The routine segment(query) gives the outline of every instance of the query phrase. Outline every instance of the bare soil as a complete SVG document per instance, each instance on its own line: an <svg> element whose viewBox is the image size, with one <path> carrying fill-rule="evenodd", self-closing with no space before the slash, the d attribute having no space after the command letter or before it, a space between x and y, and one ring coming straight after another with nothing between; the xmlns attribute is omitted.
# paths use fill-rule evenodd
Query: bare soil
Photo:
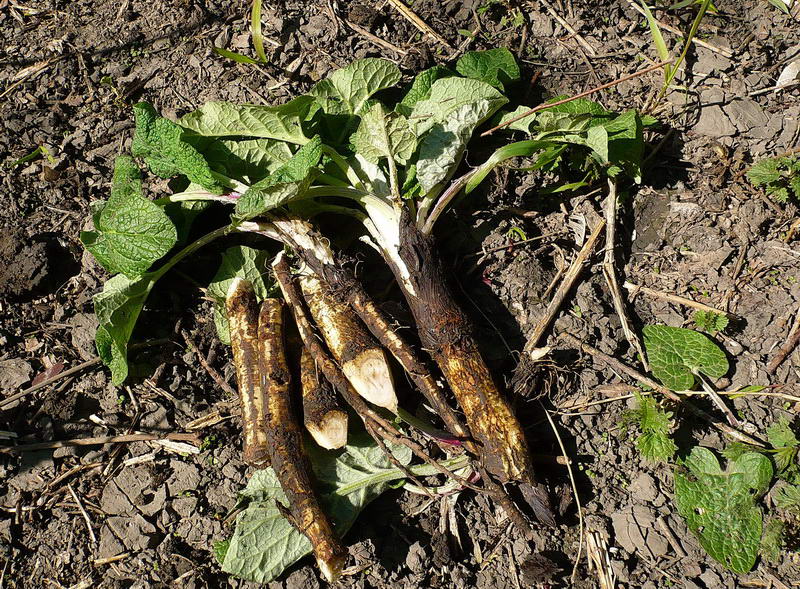
<svg viewBox="0 0 800 589"><path fill-rule="evenodd" d="M212 99L259 103L280 103L356 57L380 56L395 60L408 75L470 49L506 46L520 57L524 76L513 98L528 105L559 94L572 94L643 68L656 55L643 19L624 0L553 1L553 8L583 37L585 48L538 2L416 0L410 5L451 47L423 35L387 2L291 0L263 9L269 65L239 65L212 52L214 46L251 54L248 3L243 0L49 0L37 2L0 2L0 163L3 167L0 228L0 397L10 395L42 378L94 358L92 298L107 277L81 246L77 235L90 221L90 203L107 196L114 156L128 149L133 125L129 104L146 99L167 115L181 115ZM211 276L218 254L202 252L202 263L173 274L150 300L134 340L167 338L173 343L137 351L127 385L115 389L100 365L41 389L0 414L0 437L11 431L20 443L128 433L182 431L186 423L216 407L232 417L200 432L205 441L199 454L184 454L145 442L0 455L0 587L247 587L219 572L211 544L231 534L229 514L251 471L240 461L240 427L226 395L198 361L198 354L233 384L230 352L216 341L210 310L199 289ZM550 300L549 284L579 248L572 226L593 225L601 218L602 192L541 196L538 179L504 168L479 193L464 200L444 218L437 236L464 309L477 324L484 351L500 381L504 381L539 453L561 454L538 399L551 410L573 461L587 526L604 538L620 587L797 587L800 567L798 552L784 552L778 563L759 562L753 573L737 578L705 554L674 509L670 468L643 460L619 422L632 400L568 409L618 394L619 375L552 337L566 331L630 365L639 365L623 334L595 257L550 332L551 354L532 369L516 370L520 351ZM797 395L800 352L793 352L773 376L764 368L787 336L800 306L800 253L795 236L798 209L792 204L777 206L751 187L742 174L754 159L795 148L800 134L800 89L767 93L786 64L800 57L800 27L764 0L718 2L722 15L706 17L698 37L732 52L733 58L695 45L678 80L688 91L673 91L657 114L665 126L648 137L650 157L642 186L624 186L617 263L625 281L722 308L737 317L718 340L730 356L732 370L717 388L775 384ZM575 504L564 467L542 464L542 477L561 504L558 529L540 529L527 542L485 498L466 492L431 505L426 499L394 489L369 506L346 539L359 571L339 583L351 587L593 587L597 584L583 557L570 581L580 539ZM626 290L633 323L692 326L690 308ZM760 433L781 417L794 418L799 406L771 397L745 396L731 402L738 416ZM595 96L609 109L642 108L661 83L660 71ZM719 450L725 443L718 433L676 407L681 451L699 443ZM269 586L304 589L323 584L307 558ZM659 14L684 32L690 26L691 10ZM384 291L385 307L407 322L397 290ZM491 145L474 146L466 161L475 162ZM11 166L41 146L47 155ZM152 182L153 194L166 187Z"/></svg>

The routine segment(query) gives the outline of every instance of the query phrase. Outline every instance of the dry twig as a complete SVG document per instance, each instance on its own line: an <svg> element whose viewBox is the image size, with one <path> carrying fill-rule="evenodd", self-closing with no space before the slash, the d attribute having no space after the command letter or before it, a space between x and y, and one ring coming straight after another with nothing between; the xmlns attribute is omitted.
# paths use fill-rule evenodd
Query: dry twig
<svg viewBox="0 0 800 589"><path fill-rule="evenodd" d="M108 436L84 438L78 438L60 441L42 442L9 447L0 447L0 453L16 453L65 447L100 445L112 443L124 443L140 441L185 441L200 444L199 434L193 433L176 433L160 434L134 433L115 436Z"/></svg>
<svg viewBox="0 0 800 589"><path fill-rule="evenodd" d="M417 28L422 32L430 36L449 50L455 49L440 35L426 23L413 11L400 0L389 0L390 4Z"/></svg>
<svg viewBox="0 0 800 589"><path fill-rule="evenodd" d="M795 316L794 322L787 339L770 362L766 370L772 375L794 349L800 341L800 307Z"/></svg>
<svg viewBox="0 0 800 589"><path fill-rule="evenodd" d="M631 291L633 296L641 292L655 298L674 303L679 305L686 306L700 310L727 316L732 316L732 313L683 297L677 295L666 293L625 281L623 285L624 289Z"/></svg>

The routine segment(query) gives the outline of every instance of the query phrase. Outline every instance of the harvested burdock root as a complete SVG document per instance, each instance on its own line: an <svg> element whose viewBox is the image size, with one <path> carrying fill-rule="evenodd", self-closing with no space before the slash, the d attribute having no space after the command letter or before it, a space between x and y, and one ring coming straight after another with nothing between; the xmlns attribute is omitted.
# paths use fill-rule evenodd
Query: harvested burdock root
<svg viewBox="0 0 800 589"><path fill-rule="evenodd" d="M312 486L310 474L310 466L302 448L302 434L298 419L292 407L290 374L285 349L283 322L284 307L281 299L266 299L262 304L258 320L259 352L259 366L263 388L267 401L267 418L270 454L273 468L289 503L288 514L293 525L310 540L320 570L327 581L332 582L340 577L348 553L338 538L328 517L321 507Z"/></svg>
<svg viewBox="0 0 800 589"><path fill-rule="evenodd" d="M303 420L306 428L319 446L328 449L337 449L342 447L347 443L348 423L347 414L339 404L334 390L323 374L319 371L313 358L307 349L303 347L300 360L300 370L303 405Z"/></svg>
<svg viewBox="0 0 800 589"><path fill-rule="evenodd" d="M385 352L350 307L336 300L329 291L330 287L325 284L308 268L302 268L299 274L300 285L312 316L323 336L331 353L358 394L367 401L396 413L398 404L391 372Z"/></svg>
<svg viewBox="0 0 800 589"><path fill-rule="evenodd" d="M258 467L263 467L269 464L268 438L266 428L266 403L259 373L258 358L258 305L253 285L249 282L237 277L232 282L226 294L226 305L236 376L242 411L243 433L243 459L245 463Z"/></svg>

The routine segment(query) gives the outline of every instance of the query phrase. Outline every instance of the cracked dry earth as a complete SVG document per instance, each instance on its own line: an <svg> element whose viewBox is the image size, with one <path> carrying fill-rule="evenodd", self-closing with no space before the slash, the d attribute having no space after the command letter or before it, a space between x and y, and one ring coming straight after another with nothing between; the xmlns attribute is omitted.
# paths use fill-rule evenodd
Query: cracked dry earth
<svg viewBox="0 0 800 589"><path fill-rule="evenodd" d="M107 277L82 249L77 234L88 225L90 202L106 198L114 156L128 149L133 125L129 104L146 99L167 116L179 116L212 99L259 103L284 101L356 57L382 56L396 61L409 76L462 50L506 46L520 58L524 78L513 99L527 104L580 91L635 71L657 57L646 24L626 0L528 2L415 0L412 7L452 48L421 34L387 2L323 1L265 3L263 18L269 62L259 66L239 65L212 52L214 46L251 54L247 2L210 0L41 0L34 2L0 0L0 183L0 399L95 357L91 298ZM122 389L111 386L107 372L96 364L20 400L0 413L0 436L24 443L129 433L176 431L216 407L222 420L199 433L205 442L193 451L146 442L0 454L0 579L3 587L251 587L220 572L212 553L213 543L230 535L230 513L251 472L241 461L239 423L223 392L200 365L199 356L233 383L229 351L216 341L209 305L198 290L218 262L215 252L204 252L196 268L171 277L152 298L134 338L172 341L136 353L132 376ZM773 376L764 368L787 336L800 304L800 261L794 204L776 205L750 186L743 174L754 160L798 146L800 90L769 91L785 67L800 57L800 29L795 20L761 0L718 2L722 15L705 17L698 36L716 49L693 47L678 81L688 91L672 91L656 114L665 126L647 138L652 159L641 186L625 191L617 260L625 281L726 309L737 317L719 339L733 367L717 388L777 384L797 394L800 354L792 353ZM667 466L644 461L619 425L632 400L569 410L619 393L622 377L552 337L553 352L531 378L515 378L516 358L550 301L552 280L579 249L574 234L601 219L598 193L539 195L539 179L513 169L501 169L484 189L449 212L437 236L460 298L477 325L485 353L499 379L505 381L536 448L545 455L561 453L534 396L551 408L575 469L586 526L608 546L607 555L619 587L756 588L798 586L800 558L787 549L776 562L759 561L754 571L737 577L707 556L674 509L672 477ZM339 582L342 587L595 587L597 579L582 557L571 581L580 539L574 502L564 467L541 465L541 473L560 504L559 527L526 540L486 498L467 492L430 506L421 497L393 489L368 506L346 538L357 573ZM625 341L599 269L599 255L569 297L550 334L568 332L632 366L638 362ZM635 328L654 323L691 327L691 309L626 289ZM781 417L794 418L798 407L781 399L747 396L732 401L737 414L761 432ZM656 72L595 96L609 109L642 108L662 81ZM679 412L678 446L725 446L718 432ZM274 588L311 589L323 584L309 559L305 558L269 586ZM690 26L691 11L658 12L660 19L684 31ZM405 322L391 290L383 305ZM514 227L536 241L514 245ZM41 146L47 155L14 164ZM568 23L587 45L565 30L554 14ZM153 182L150 195L166 190Z"/></svg>

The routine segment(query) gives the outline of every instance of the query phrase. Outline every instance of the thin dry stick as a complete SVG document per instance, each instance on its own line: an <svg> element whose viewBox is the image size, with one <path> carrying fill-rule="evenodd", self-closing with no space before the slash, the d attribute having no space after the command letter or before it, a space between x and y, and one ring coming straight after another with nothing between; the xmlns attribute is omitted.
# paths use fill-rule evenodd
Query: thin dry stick
<svg viewBox="0 0 800 589"><path fill-rule="evenodd" d="M373 43L384 49L387 49L403 56L408 55L408 51L397 46L373 34L366 29L348 20L345 20L346 25Z"/></svg>
<svg viewBox="0 0 800 589"><path fill-rule="evenodd" d="M452 51L454 48L440 35L426 23L414 12L400 0L389 0L390 3L409 21L422 32L430 36L448 49Z"/></svg>
<svg viewBox="0 0 800 589"><path fill-rule="evenodd" d="M606 244L602 269L603 274L611 295L614 307L620 321L625 338L638 354L646 371L649 371L649 365L641 342L638 336L631 327L621 290L619 286L615 264L615 246L617 206L616 180L609 178L608 183L609 191L606 198L605 209L606 233Z"/></svg>
<svg viewBox="0 0 800 589"><path fill-rule="evenodd" d="M97 539L93 530L91 521L88 514L82 504L71 484L67 483L67 487L84 519L87 526L88 532L93 544L97 545Z"/></svg>
<svg viewBox="0 0 800 589"><path fill-rule="evenodd" d="M524 351L529 353L536 348L558 313L567 295L573 288L586 262L594 249L601 233L606 225L605 221L600 221L595 228L586 242L583 246L565 274L564 278L549 304L542 319L537 324L533 333L525 345Z"/></svg>
<svg viewBox="0 0 800 589"><path fill-rule="evenodd" d="M33 451L45 449L54 449L64 447L102 445L110 443L124 443L140 441L158 441L162 440L181 441L200 443L199 435L195 433L180 433L158 434L136 433L114 436L108 436L85 438L78 438L60 441L42 442L9 447L0 447L0 453L15 453Z"/></svg>
<svg viewBox="0 0 800 589"><path fill-rule="evenodd" d="M552 102L543 103L484 132L480 135L481 137L489 135L496 131L528 116L536 112L573 101L598 92L621 83L648 73L661 68L672 63L675 60L666 60L668 61L659 62L642 70L622 77L610 82L595 87L570 97Z"/></svg>
<svg viewBox="0 0 800 589"><path fill-rule="evenodd" d="M602 361L614 370L623 373L662 394L671 400L684 406L696 416L702 419L721 432L738 441L760 447L765 447L764 443L718 420L671 390L661 385L635 369L589 345L582 342L576 337L567 333L560 333L559 338L574 346L593 357Z"/></svg>
<svg viewBox="0 0 800 589"><path fill-rule="evenodd" d="M733 52L727 49L719 47L704 41L696 36L692 38L692 42L698 45L706 48L727 58L733 57ZM684 33L678 29L661 21L655 20L659 27L672 33L680 37L684 37ZM633 0L627 0L629 5L644 16L646 16L645 11Z"/></svg>
<svg viewBox="0 0 800 589"><path fill-rule="evenodd" d="M683 297L676 295L662 292L626 281L623 285L623 288L630 291L634 296L640 292L652 297L674 303L679 305L691 307L700 310L727 316L734 316L729 312Z"/></svg>
<svg viewBox="0 0 800 589"><path fill-rule="evenodd" d="M573 570L571 576L571 581L574 583L577 570L581 558L584 539L584 520L582 508L574 475L570 464L567 464L568 474L576 503L579 521L579 541L578 552L574 562ZM556 438L564 458L570 462L568 458L566 449L561 437L549 412L540 401L540 406L546 417Z"/></svg>
<svg viewBox="0 0 800 589"><path fill-rule="evenodd" d="M593 57L597 57L597 53L593 47L565 20L558 14L548 0L539 0L539 2L562 27L569 32L572 37L583 47L583 49Z"/></svg>
<svg viewBox="0 0 800 589"><path fill-rule="evenodd" d="M4 410L18 400L36 391L46 387L62 379L69 377L98 364L101 363L101 357L97 356L93 358L32 386L0 401L0 410ZM170 343L170 339L158 339L133 345L129 347L129 351Z"/></svg>
<svg viewBox="0 0 800 589"><path fill-rule="evenodd" d="M774 373L777 369L784 361L800 341L800 307L795 316L795 320L786 341L780 348L768 365L767 370L770 374Z"/></svg>

